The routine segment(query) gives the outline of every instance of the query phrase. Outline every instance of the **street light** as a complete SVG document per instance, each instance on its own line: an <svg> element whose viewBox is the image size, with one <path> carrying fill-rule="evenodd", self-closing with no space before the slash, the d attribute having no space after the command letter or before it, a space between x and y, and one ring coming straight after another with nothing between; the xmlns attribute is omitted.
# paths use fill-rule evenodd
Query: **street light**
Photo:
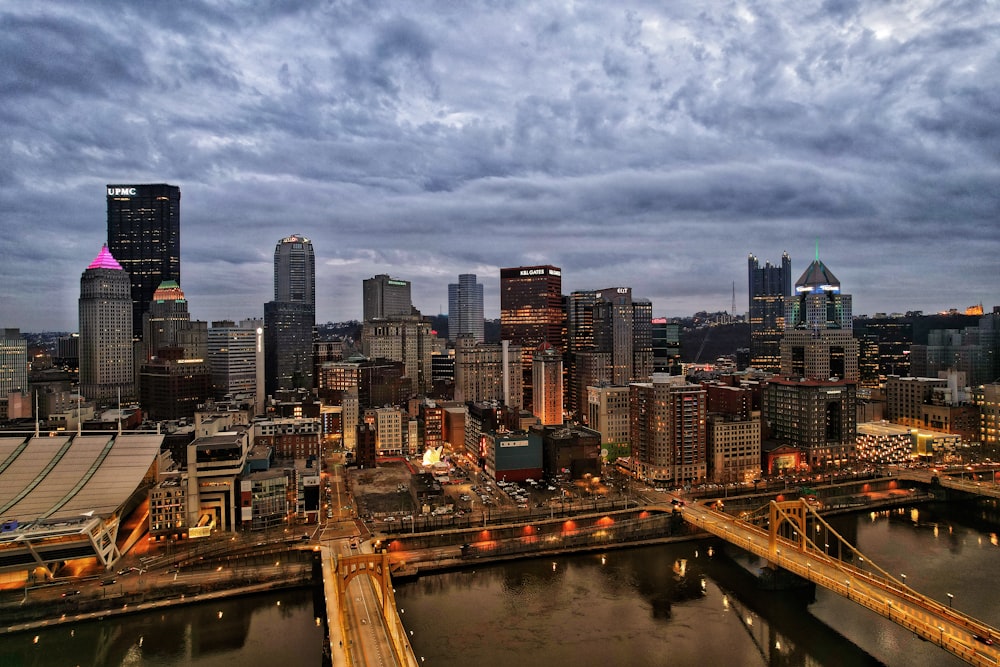
<svg viewBox="0 0 1000 667"><path fill-rule="evenodd" d="M954 595L950 593L946 593L949 603L949 608L953 608L953 603Z"/></svg>
<svg viewBox="0 0 1000 667"><path fill-rule="evenodd" d="M904 588L906 585L906 581L907 577L906 574L901 573L901 577Z"/></svg>

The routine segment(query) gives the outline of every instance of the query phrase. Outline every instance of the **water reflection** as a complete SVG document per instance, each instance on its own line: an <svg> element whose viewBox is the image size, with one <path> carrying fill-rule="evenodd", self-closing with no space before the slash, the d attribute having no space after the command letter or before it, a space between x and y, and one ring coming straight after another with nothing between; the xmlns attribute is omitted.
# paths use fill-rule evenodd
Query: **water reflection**
<svg viewBox="0 0 1000 667"><path fill-rule="evenodd" d="M431 576L397 585L397 600L408 609L407 624L415 650L431 664L519 665L570 664L625 664L640 667L666 664L787 665L873 665L880 664L807 613L812 591L762 592L752 572L755 564L743 565L728 558L715 544L687 544L648 547L558 559L553 572L551 560L524 561L480 570Z"/></svg>
<svg viewBox="0 0 1000 667"><path fill-rule="evenodd" d="M314 617L326 613L316 607L317 600L313 590L302 589L292 591L185 606L153 613L131 615L48 629L37 633L0 636L0 665L22 665L26 667L54 667L86 665L113 667L152 665L170 667L185 665L208 667L236 664L250 666L280 664L320 664L324 628L314 623Z"/></svg>

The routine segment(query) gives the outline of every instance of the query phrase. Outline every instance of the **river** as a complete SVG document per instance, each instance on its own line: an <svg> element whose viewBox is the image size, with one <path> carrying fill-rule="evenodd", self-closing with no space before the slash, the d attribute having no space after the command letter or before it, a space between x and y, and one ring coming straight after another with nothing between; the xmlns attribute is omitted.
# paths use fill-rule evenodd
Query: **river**
<svg viewBox="0 0 1000 667"><path fill-rule="evenodd" d="M916 667L960 665L960 661L878 616L824 590L767 592L758 588L751 573L761 566L736 549L721 549L709 542L691 542L565 557L533 559L426 577L396 584L396 598L415 651L426 665L496 667L627 665L638 667L701 665L752 666L829 666L902 665ZM315 621L323 613L315 591L301 590L231 600L0 637L0 666L172 667L320 665L323 630ZM833 518L834 527L889 573L906 575L909 586L946 603L951 592L954 606L995 626L1000 626L1000 587L994 578L1000 570L997 508L992 504L932 506Z"/></svg>

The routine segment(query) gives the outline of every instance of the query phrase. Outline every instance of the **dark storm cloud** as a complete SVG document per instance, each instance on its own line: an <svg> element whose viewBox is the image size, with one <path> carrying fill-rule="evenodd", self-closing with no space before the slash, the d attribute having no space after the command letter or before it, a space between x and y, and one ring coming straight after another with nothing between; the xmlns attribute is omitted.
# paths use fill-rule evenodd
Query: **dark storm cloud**
<svg viewBox="0 0 1000 667"><path fill-rule="evenodd" d="M446 285L460 273L475 272L486 287L488 315L497 315L499 267L548 263L563 267L565 291L625 285L652 301L659 316L730 308L735 282L738 311L746 307L746 256L776 261L788 250L797 277L818 249L862 312L998 305L1000 183L1000 10L988 2L821 0L805 2L656 3L633 0L622 5L593 3L225 3L9 3L0 10L0 214L4 238L0 251L0 324L24 329L75 328L79 275L105 241L105 183L170 182L182 188L182 284L196 316L206 320L258 316L272 295L272 253L278 238L304 233L316 247L319 320L359 317L361 280L382 272L412 281L416 306L429 314L446 304Z"/></svg>

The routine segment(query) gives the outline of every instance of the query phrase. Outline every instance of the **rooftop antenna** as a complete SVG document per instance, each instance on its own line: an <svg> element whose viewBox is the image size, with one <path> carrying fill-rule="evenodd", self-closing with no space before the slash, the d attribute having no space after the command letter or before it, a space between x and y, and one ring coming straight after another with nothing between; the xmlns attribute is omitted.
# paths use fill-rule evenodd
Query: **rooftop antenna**
<svg viewBox="0 0 1000 667"><path fill-rule="evenodd" d="M819 260L818 243L818 237L815 242L815 259L818 263Z"/></svg>
<svg viewBox="0 0 1000 667"><path fill-rule="evenodd" d="M735 281L733 281L732 284L732 308L731 313L735 318Z"/></svg>

